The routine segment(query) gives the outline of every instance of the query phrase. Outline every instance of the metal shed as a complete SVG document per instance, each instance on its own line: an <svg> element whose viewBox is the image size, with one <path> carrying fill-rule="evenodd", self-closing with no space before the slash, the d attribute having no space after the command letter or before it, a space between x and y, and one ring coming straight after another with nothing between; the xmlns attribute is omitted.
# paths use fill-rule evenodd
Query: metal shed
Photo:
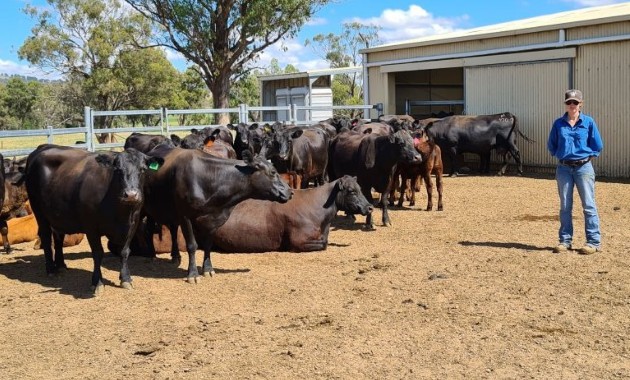
<svg viewBox="0 0 630 380"><path fill-rule="evenodd" d="M525 163L529 171L551 172L555 164L546 149L546 141L552 121L564 112L563 97L565 89L576 88L583 90L585 101L583 112L593 116L598 123L605 145L602 155L595 163L598 174L604 176L630 178L630 130L625 119L630 95L630 2L559 13L364 49L364 93L368 96L366 103L383 102L386 113L407 114L422 118L441 111L459 114L491 114L509 111L518 117L521 130L537 143L518 142Z"/></svg>
<svg viewBox="0 0 630 380"><path fill-rule="evenodd" d="M337 74L345 74L362 73L362 67L345 67L343 68L335 68L312 70L294 73L263 76L259 77L260 87L260 99L263 107L271 106L287 105L295 101L305 103L299 105L310 106L327 105L327 99L329 93L330 95L330 116L323 116L319 114L303 115L310 120L325 119L332 116L332 92L331 88L333 76ZM282 120L283 113L275 111L264 111L262 121L269 121ZM309 111L313 114L317 111Z"/></svg>

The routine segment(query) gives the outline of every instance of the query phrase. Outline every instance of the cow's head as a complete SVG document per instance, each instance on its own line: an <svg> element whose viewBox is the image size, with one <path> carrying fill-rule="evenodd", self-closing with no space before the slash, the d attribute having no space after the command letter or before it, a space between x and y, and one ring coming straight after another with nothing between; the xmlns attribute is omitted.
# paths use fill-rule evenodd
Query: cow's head
<svg viewBox="0 0 630 380"><path fill-rule="evenodd" d="M237 165L237 168L243 173L249 177L251 196L253 198L275 201L285 203L292 197L293 193L291 189L280 177L273 164L258 155L254 156L247 150L243 152L244 165Z"/></svg>
<svg viewBox="0 0 630 380"><path fill-rule="evenodd" d="M121 152L110 154L98 154L95 159L98 163L113 170L113 181L116 181L120 199L123 203L134 204L138 204L143 202L143 188L147 170L156 170L163 164L164 160L159 157L150 157L132 148L129 148Z"/></svg>
<svg viewBox="0 0 630 380"><path fill-rule="evenodd" d="M367 215L373 211L373 206L365 197L361 190L356 178L344 174L337 182L335 186L337 187L338 191L334 200L339 210L345 211L350 214L356 214Z"/></svg>
<svg viewBox="0 0 630 380"><path fill-rule="evenodd" d="M409 163L418 163L422 162L422 157L417 151L414 146L414 142L410 134L405 130L400 130L389 136L390 142L398 147L399 151L399 161Z"/></svg>

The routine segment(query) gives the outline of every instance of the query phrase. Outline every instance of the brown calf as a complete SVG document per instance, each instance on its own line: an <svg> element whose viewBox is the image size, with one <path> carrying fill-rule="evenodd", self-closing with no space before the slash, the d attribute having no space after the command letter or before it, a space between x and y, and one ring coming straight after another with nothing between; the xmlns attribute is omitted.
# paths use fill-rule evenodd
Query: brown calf
<svg viewBox="0 0 630 380"><path fill-rule="evenodd" d="M401 177L400 188L400 194L397 205L398 207L402 207L403 200L408 186L410 187L411 194L409 198L410 206L415 206L415 193L419 188L419 176L423 179L426 187L428 200L427 205L427 211L433 210L433 183L430 176L435 173L436 179L436 184L438 195L438 211L443 211L443 184L442 180L443 174L443 167L440 147L438 146L424 134L420 132L416 132L414 136L414 147L419 152L422 157L422 162L418 164L399 163L394 174L394 178ZM392 191L391 197L394 196Z"/></svg>

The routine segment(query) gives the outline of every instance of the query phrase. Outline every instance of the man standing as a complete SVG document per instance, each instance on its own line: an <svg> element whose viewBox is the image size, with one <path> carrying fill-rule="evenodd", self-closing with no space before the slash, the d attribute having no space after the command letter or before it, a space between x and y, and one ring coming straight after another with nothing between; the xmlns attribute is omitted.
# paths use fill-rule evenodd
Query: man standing
<svg viewBox="0 0 630 380"><path fill-rule="evenodd" d="M583 95L580 90L572 89L565 92L565 101L566 111L563 116L555 120L552 126L547 143L548 149L553 156L558 159L558 165L556 169L556 178L560 202L560 215L559 244L554 248L553 253L560 253L572 248L573 232L572 210L573 202L573 190L576 186L581 200L585 222L586 244L577 251L582 254L592 254L601 250L601 239L599 218L595 198L595 173L591 161L593 157L598 157L603 147L603 143L596 123L593 118L582 113Z"/></svg>

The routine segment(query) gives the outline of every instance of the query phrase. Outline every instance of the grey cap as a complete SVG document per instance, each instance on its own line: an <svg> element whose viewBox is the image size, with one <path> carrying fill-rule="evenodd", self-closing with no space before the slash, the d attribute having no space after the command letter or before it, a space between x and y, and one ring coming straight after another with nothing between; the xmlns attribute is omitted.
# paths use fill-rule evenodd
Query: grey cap
<svg viewBox="0 0 630 380"><path fill-rule="evenodd" d="M581 91L576 89L570 89L565 92L565 98L564 102L568 101L573 100L577 101L581 103L583 100L583 96Z"/></svg>

